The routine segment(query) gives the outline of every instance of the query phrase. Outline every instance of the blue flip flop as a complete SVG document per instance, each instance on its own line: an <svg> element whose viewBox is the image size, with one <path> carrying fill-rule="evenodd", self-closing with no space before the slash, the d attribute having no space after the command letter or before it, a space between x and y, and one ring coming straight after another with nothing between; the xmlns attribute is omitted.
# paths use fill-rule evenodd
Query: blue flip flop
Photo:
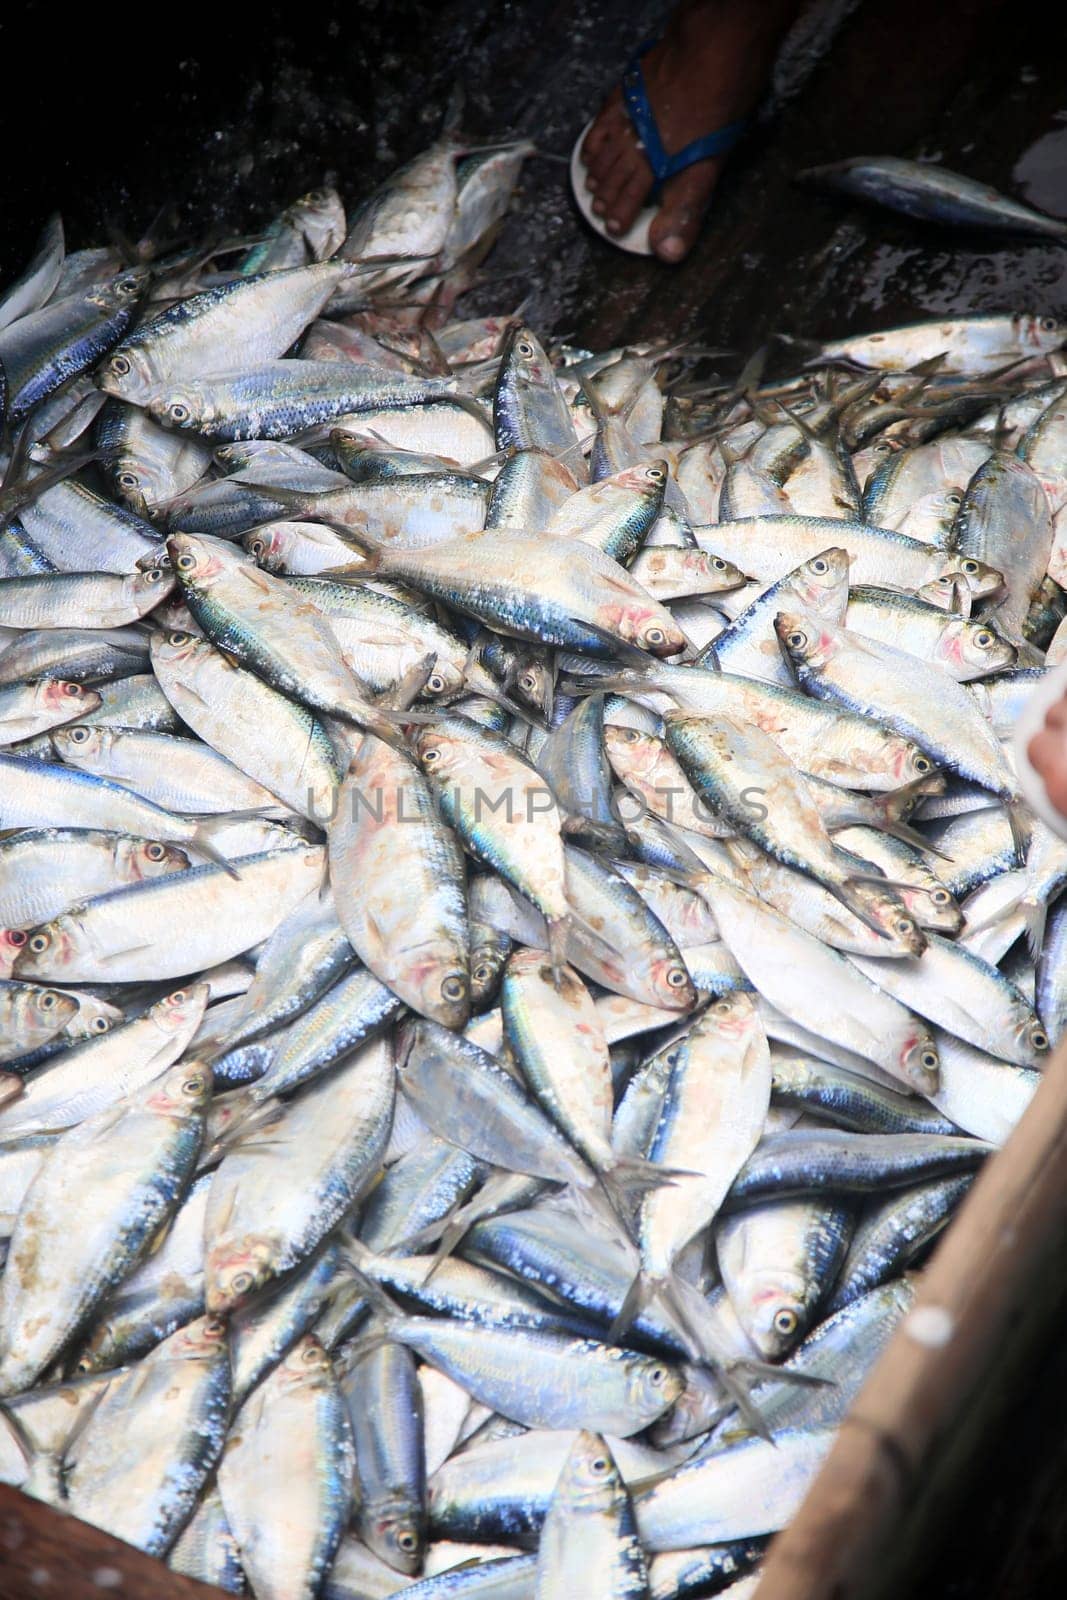
<svg viewBox="0 0 1067 1600"><path fill-rule="evenodd" d="M654 185L650 199L626 234L616 235L608 232L604 220L592 211L593 197L585 185L585 168L579 153L594 118L584 128L573 149L570 172L575 200L585 220L609 242L630 253L652 255L648 232L656 215L663 183L699 161L728 153L748 131L752 119L741 119L690 142L677 152L666 152L650 103L641 60L657 40L653 37L645 40L627 66L621 81L621 91L624 105L653 173Z"/></svg>

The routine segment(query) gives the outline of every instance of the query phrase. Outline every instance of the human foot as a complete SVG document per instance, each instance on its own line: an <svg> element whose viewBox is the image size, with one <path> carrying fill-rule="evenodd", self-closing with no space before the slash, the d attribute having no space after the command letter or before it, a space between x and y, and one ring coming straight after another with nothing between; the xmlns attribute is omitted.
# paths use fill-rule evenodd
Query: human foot
<svg viewBox="0 0 1067 1600"><path fill-rule="evenodd" d="M679 0L668 21L663 36L640 58L650 105L667 154L749 115L762 96L781 37L798 9L798 0ZM584 140L581 153L595 214L603 219L610 235L621 236L630 229L653 189L653 173L617 86L609 95ZM678 263L691 249L726 158L725 154L702 159L665 182L648 239L654 253L667 262Z"/></svg>

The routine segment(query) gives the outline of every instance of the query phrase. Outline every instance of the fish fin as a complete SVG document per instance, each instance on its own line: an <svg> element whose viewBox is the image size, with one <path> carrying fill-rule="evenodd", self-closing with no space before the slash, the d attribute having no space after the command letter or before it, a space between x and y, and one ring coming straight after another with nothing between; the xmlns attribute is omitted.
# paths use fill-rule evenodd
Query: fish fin
<svg viewBox="0 0 1067 1600"><path fill-rule="evenodd" d="M652 1277L641 1268L633 1279L606 1336L607 1342L614 1345L622 1340L640 1313L656 1296L660 1280Z"/></svg>
<svg viewBox="0 0 1067 1600"><path fill-rule="evenodd" d="M903 821L891 821L882 824L881 831L898 840L926 853L932 854L945 861L953 861L951 855L933 843L930 839Z"/></svg>
<svg viewBox="0 0 1067 1600"><path fill-rule="evenodd" d="M1038 960L1043 943L1048 912L1048 905L1028 896L1022 903L1028 952L1033 960Z"/></svg>
<svg viewBox="0 0 1067 1600"><path fill-rule="evenodd" d="M391 1299L377 1282L367 1274L356 1252L349 1249L347 1243L340 1247L340 1259L345 1268L356 1281L362 1293L366 1295L373 1313L383 1324L386 1330L403 1315ZM362 1258L364 1265L370 1252L366 1252Z"/></svg>
<svg viewBox="0 0 1067 1600"><path fill-rule="evenodd" d="M560 976L566 964L566 950L570 924L569 915L561 918L546 918L548 932L549 950L554 979L558 989Z"/></svg>
<svg viewBox="0 0 1067 1600"><path fill-rule="evenodd" d="M223 855L209 838L205 837L203 824L196 829L190 842L194 849L206 857L214 864L222 868L231 878L237 879L241 876L238 871L228 859Z"/></svg>
<svg viewBox="0 0 1067 1600"><path fill-rule="evenodd" d="M622 639L608 630L583 619L580 625L604 644L614 657L635 667L649 667L651 658L648 653L628 641Z"/></svg>
<svg viewBox="0 0 1067 1600"><path fill-rule="evenodd" d="M1016 802L1006 807L1014 845L1017 864L1020 868L1025 865L1030 843L1030 816L1021 802Z"/></svg>

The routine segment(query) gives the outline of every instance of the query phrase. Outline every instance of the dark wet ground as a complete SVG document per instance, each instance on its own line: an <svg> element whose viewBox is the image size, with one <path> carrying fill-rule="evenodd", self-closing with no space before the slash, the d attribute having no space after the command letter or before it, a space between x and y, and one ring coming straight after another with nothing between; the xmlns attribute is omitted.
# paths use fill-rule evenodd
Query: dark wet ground
<svg viewBox="0 0 1067 1600"><path fill-rule="evenodd" d="M72 18L43 3L15 6L0 21L0 129L5 153L0 273L17 271L48 211L61 209L72 248L102 241L113 227L134 238L169 204L181 232L255 228L296 195L332 176L350 203L436 134L457 74L466 86L465 126L475 138L527 134L547 153L564 157L602 94L661 12L657 4L591 0L577 7L554 0L373 0L231 9L200 5L130 9L93 5ZM936 230L800 188L791 181L797 169L859 153L931 157L1067 217L1067 9L1025 0L837 0L779 73L784 98L729 168L701 245L680 270L623 257L584 228L571 206L560 161L534 160L471 305L508 311L525 298L533 325L598 346L635 336L686 335L745 356L775 332L824 337L936 313L1016 309L1067 317L1067 249L1015 240L991 249L983 237ZM1031 1387L976 1466L973 1485L910 1595L975 1600L1026 1600L1067 1593L1067 1356L1058 1337L1034 1367Z"/></svg>

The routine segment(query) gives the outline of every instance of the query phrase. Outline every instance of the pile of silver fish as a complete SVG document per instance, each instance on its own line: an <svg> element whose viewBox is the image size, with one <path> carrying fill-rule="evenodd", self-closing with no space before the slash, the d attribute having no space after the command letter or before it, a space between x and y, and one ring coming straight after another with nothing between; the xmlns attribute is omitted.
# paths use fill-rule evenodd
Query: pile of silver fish
<svg viewBox="0 0 1067 1600"><path fill-rule="evenodd" d="M0 306L5 466L0 502L0 1476L197 1577L258 1599L667 1600L752 1590L768 1540L795 1513L860 1385L910 1306L923 1256L1027 1107L1067 1013L1067 851L1022 803L1007 741L1023 698L1067 649L1067 329L1032 315L980 316L871 333L722 378L699 350L641 344L599 353L543 342L517 315L459 319L529 147L468 150L445 137L348 216L332 190L305 195L252 240L66 252L58 220Z"/></svg>

